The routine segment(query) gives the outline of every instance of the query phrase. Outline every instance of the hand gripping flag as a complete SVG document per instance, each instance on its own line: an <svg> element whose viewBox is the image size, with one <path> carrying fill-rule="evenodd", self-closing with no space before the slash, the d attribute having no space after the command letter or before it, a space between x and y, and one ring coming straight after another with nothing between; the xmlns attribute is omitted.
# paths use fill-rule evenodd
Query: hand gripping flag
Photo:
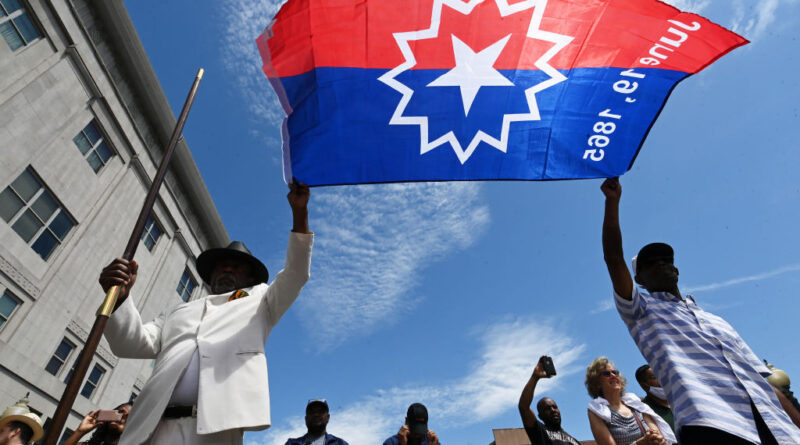
<svg viewBox="0 0 800 445"><path fill-rule="evenodd" d="M450 180L545 180L620 176L630 168L650 128L677 83L748 41L698 15L686 13L655 0L289 0L257 41L267 74L287 115L282 128L285 179L294 177L311 185Z"/></svg>

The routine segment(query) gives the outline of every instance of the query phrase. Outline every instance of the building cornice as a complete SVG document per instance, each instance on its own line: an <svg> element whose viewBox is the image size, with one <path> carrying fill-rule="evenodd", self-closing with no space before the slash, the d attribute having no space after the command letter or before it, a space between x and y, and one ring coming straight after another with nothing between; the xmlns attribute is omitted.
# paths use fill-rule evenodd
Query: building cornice
<svg viewBox="0 0 800 445"><path fill-rule="evenodd" d="M177 121L123 2L118 0L90 0L91 7L105 25L104 30L117 56L120 67L125 73L130 86L139 93L135 95L158 141L166 148ZM230 238L185 140L181 138L177 144L170 168L171 172L183 188L186 196L210 245L205 247L225 246L230 242Z"/></svg>

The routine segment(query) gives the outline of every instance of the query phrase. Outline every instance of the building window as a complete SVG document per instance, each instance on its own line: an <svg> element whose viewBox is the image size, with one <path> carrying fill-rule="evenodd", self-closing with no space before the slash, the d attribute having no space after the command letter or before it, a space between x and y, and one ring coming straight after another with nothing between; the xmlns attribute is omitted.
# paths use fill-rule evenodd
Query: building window
<svg viewBox="0 0 800 445"><path fill-rule="evenodd" d="M18 0L0 0L0 32L12 51L15 51L42 37L27 13Z"/></svg>
<svg viewBox="0 0 800 445"><path fill-rule="evenodd" d="M149 251L153 251L152 250L154 246L161 235L161 231L152 216L147 219L142 237L142 240Z"/></svg>
<svg viewBox="0 0 800 445"><path fill-rule="evenodd" d="M18 234L42 259L47 260L55 249L62 243L65 237L76 223L55 198L52 193L33 172L32 168L28 167L25 171L0 193L0 215Z"/></svg>
<svg viewBox="0 0 800 445"><path fill-rule="evenodd" d="M59 345L45 368L47 372L51 373L51 374L56 376L66 362L76 346L66 338L64 338Z"/></svg>
<svg viewBox="0 0 800 445"><path fill-rule="evenodd" d="M90 398L99 384L102 377L106 371L102 367L97 364L95 364L91 372L80 393L83 397Z"/></svg>
<svg viewBox="0 0 800 445"><path fill-rule="evenodd" d="M94 119L86 127L73 138L74 143L85 158L95 173L99 172L108 161L114 154L107 145Z"/></svg>
<svg viewBox="0 0 800 445"><path fill-rule="evenodd" d="M0 329L11 316L18 306L22 304L22 301L9 292L8 291L4 291L0 300Z"/></svg>
<svg viewBox="0 0 800 445"><path fill-rule="evenodd" d="M197 285L196 281L193 279L188 269L185 269L177 287L177 292L181 297L183 301L187 302L190 298L193 291Z"/></svg>

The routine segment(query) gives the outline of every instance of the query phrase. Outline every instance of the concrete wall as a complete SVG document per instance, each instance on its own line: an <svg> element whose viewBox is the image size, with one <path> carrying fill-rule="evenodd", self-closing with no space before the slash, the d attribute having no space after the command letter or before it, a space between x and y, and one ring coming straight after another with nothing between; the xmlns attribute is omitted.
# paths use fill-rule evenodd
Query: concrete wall
<svg viewBox="0 0 800 445"><path fill-rule="evenodd" d="M167 102L155 80L131 82L128 66L149 62L114 45L108 33L121 23L108 23L95 9L96 2L84 0L30 0L24 4L43 37L14 52L0 39L0 192L30 166L77 224L45 262L6 222L0 220L0 292L8 290L23 302L0 329L0 410L10 405L30 390L31 407L50 417L64 389L64 379L94 321L94 313L103 297L96 279L102 267L123 250L165 145L165 126L147 119L149 105L140 102L143 95ZM169 174L153 214L163 233L151 252L141 242L135 258L141 267L133 294L144 319L152 319L163 309L181 302L175 288L186 267L200 284L193 262L202 249L227 243L227 235L214 209L201 178ZM73 429L88 410L115 407L141 388L152 370L150 361L116 359L103 340L93 360L107 370L90 400L79 395L67 426ZM115 156L96 174L72 140L92 119L98 124ZM62 339L67 337L78 346L56 377L43 370ZM200 285L191 298L206 296L208 290ZM181 162L192 164L186 149ZM196 166L185 170L196 175Z"/></svg>

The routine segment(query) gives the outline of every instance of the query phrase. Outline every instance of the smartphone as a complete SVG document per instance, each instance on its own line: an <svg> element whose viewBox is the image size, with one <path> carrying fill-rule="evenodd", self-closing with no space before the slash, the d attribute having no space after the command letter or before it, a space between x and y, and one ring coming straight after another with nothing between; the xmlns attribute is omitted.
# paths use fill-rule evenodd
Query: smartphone
<svg viewBox="0 0 800 445"><path fill-rule="evenodd" d="M122 413L116 410L99 410L97 414L96 420L99 422L117 422L121 421L122 417Z"/></svg>
<svg viewBox="0 0 800 445"><path fill-rule="evenodd" d="M545 372L548 377L551 377L556 375L556 371L553 362L552 358L548 356L543 356L541 360L542 365Z"/></svg>

